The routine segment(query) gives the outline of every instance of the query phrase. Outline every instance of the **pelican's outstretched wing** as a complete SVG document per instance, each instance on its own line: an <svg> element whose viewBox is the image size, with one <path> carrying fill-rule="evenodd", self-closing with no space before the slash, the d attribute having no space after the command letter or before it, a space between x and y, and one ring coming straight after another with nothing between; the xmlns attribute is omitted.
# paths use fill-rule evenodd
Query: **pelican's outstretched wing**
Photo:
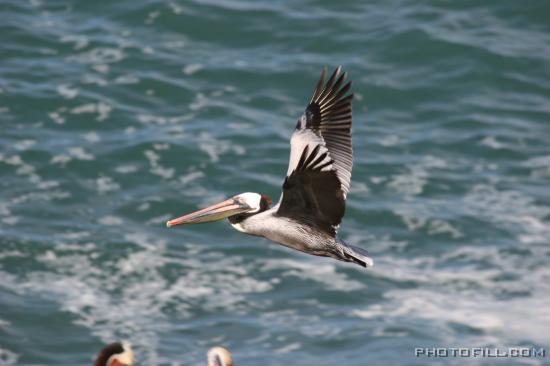
<svg viewBox="0 0 550 366"><path fill-rule="evenodd" d="M347 94L351 86L351 82L346 82L346 75L339 66L325 83L326 70L323 71L309 104L297 124L291 139L291 151L289 165L277 214L305 222L333 235L345 212L345 199L349 191L352 167L351 125L352 121L351 106L353 94Z"/></svg>

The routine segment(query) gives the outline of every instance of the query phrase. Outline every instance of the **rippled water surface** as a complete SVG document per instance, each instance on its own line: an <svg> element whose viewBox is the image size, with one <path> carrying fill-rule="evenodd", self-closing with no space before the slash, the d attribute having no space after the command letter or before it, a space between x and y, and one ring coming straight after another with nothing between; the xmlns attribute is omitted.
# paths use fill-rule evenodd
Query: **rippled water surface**
<svg viewBox="0 0 550 366"><path fill-rule="evenodd" d="M360 365L463 364L464 360L414 358L414 347L547 347L547 358L469 360L469 364L545 364L550 355L550 5L544 1L347 1L264 2L231 0L167 1L85 1L13 0L0 2L0 364L88 365L101 345L119 338L132 341L140 365L200 365L209 346L224 345L233 351L237 365ZM344 65L354 83L354 167L352 187L340 235L349 243L369 249L376 263L372 270L291 251L260 238L241 235L226 223L167 230L164 220L237 193L254 190L278 198L288 159L289 137L323 66Z"/></svg>

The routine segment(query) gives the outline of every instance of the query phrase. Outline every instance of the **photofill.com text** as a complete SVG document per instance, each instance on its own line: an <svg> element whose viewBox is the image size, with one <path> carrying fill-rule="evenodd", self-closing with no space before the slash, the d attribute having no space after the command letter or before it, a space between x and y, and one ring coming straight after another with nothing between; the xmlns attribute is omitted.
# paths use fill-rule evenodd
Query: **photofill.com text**
<svg viewBox="0 0 550 366"><path fill-rule="evenodd" d="M429 348L415 348L414 353L416 357L422 357L445 358L451 357L472 358L478 357L509 358L521 358L542 357L546 357L546 349L542 348L528 347L491 348L475 347L469 348L461 347L433 347Z"/></svg>

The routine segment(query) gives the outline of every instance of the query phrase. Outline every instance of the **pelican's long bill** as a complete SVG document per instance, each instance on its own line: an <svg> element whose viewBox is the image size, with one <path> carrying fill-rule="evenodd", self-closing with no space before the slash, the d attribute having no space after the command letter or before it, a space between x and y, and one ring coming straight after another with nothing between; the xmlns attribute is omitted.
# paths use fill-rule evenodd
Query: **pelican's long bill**
<svg viewBox="0 0 550 366"><path fill-rule="evenodd" d="M250 206L243 202L240 202L234 198L232 198L227 200L192 213L170 220L166 222L167 227L170 227L178 225L203 223L217 221L242 213L246 212L252 209Z"/></svg>

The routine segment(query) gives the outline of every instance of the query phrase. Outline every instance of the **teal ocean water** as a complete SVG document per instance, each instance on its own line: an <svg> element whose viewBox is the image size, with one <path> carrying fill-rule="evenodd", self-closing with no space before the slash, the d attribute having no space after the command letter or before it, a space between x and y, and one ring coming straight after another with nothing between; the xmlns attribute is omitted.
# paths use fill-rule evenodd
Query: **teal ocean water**
<svg viewBox="0 0 550 366"><path fill-rule="evenodd" d="M7 0L0 5L0 365L89 365L101 345L121 338L132 342L139 365L203 365L207 348L220 344L232 350L237 365L419 365L430 364L537 365L550 363L550 3L543 1L301 1L196 0L126 1ZM376 262L371 269L306 255L233 230L226 222L168 230L164 223L168 219L241 192L255 191L278 198L287 165L290 133L308 101L322 67L342 64L354 82L354 169L346 216L339 233L346 242L368 249ZM546 347L546 358L496 359L430 359L413 355L415 347L521 347Z"/></svg>

